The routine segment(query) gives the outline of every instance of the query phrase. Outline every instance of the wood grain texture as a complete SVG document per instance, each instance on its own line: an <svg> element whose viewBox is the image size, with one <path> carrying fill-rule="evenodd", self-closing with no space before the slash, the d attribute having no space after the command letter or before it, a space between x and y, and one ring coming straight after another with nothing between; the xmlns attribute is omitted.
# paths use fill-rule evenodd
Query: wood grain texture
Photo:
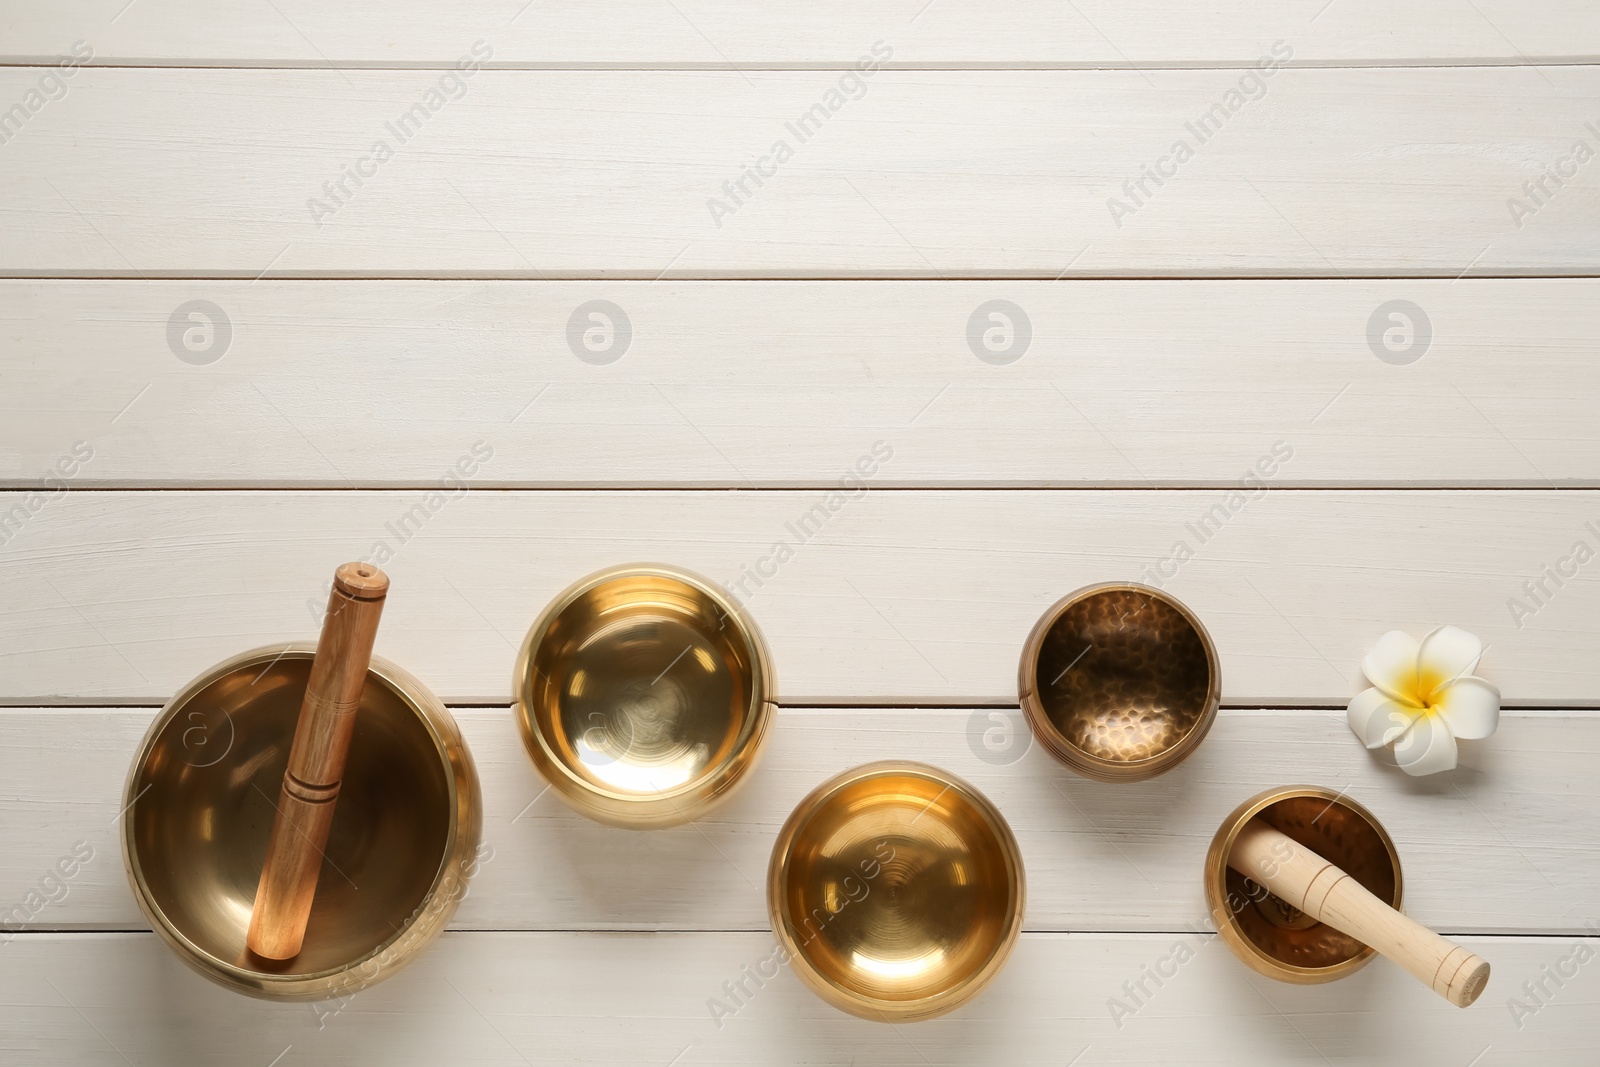
<svg viewBox="0 0 1600 1067"><path fill-rule="evenodd" d="M894 0L866 5L839 0L819 0L800 12L759 4L731 4L714 0L623 0L596 6L576 0L485 0L403 0L330 5L301 0L213 5L194 0L143 3L125 12L126 0L82 0L10 11L1 60L44 62L81 37L95 44L99 63L250 65L449 65L477 38L493 43L495 64L553 66L738 66L849 64L876 38L894 42L897 62L912 65L1120 66L1252 63L1278 39L1293 40L1302 62L1367 63L1564 61L1600 57L1600 17L1584 0L1414 0L1400 6L1377 0L1237 0L1201 7L1178 0L1076 0L1069 4L1022 0L999 9L973 0Z"/></svg>
<svg viewBox="0 0 1600 1067"><path fill-rule="evenodd" d="M1280 69L1269 79L1236 71L879 71L869 80L832 71L728 72L479 71L469 80L433 71L78 70L65 97L43 103L0 152L7 225L0 232L0 275L458 276L809 277L1113 276L1594 275L1600 267L1600 182L1578 179L1575 143L1600 141L1600 67L1503 68ZM1569 175L1530 216L1514 217L1507 202L1551 165ZM0 101L36 90L38 69L0 70ZM1172 174L1158 186L1140 170L1151 165ZM741 174L752 164L769 172L759 186Z"/></svg>
<svg viewBox="0 0 1600 1067"><path fill-rule="evenodd" d="M1468 1011L1453 1008L1383 960L1328 986L1293 986L1254 976L1218 942L1202 935L1023 934L1007 967L978 1000L942 1019L899 1027L855 1019L829 1008L783 970L733 1003L724 989L774 950L770 934L447 934L410 969L346 999L318 1006L254 1001L223 991L188 971L149 934L26 936L9 945L0 975L0 1041L30 1065L207 1063L243 1067L312 1062L406 1067L465 1062L493 1067L525 1065L878 1064L912 1067L982 1063L1038 1067L1181 1063L1228 1067L1244 1064L1341 1065L1406 1062L1589 1067L1600 1047L1592 1020L1600 1001L1600 966L1584 964L1534 1013L1515 1018L1505 1003L1519 985L1585 948L1592 957L1600 940L1468 938L1467 944L1495 961L1501 986ZM1171 972L1178 956L1185 962L1131 1014L1113 1017L1112 1000L1132 1006L1122 987L1158 965ZM713 1018L712 998L740 1005L732 1017Z"/></svg>
<svg viewBox="0 0 1600 1067"><path fill-rule="evenodd" d="M71 475L72 486L379 486L432 484L481 436L498 447L473 483L505 487L814 486L833 483L876 438L893 441L894 458L872 477L876 486L1173 486L1234 484L1276 440L1292 442L1296 454L1272 478L1273 485L1600 485L1600 384L1589 370L1600 341L1600 280L1464 280L1460 281L866 282L375 282L5 281L0 293L0 485L42 487L75 441L92 441L95 455ZM633 333L619 360L606 366L583 361L568 344L567 323L581 306L598 298L623 309ZM1011 300L1027 319L1033 338L1016 362L996 366L977 357L968 341L968 320L991 299ZM1374 355L1368 323L1395 298L1420 306L1431 336L1416 363L1395 366ZM173 316L217 361L193 366L167 326ZM227 339L194 319L179 310L203 298L226 316ZM333 401L360 392L358 406Z"/></svg>
<svg viewBox="0 0 1600 1067"><path fill-rule="evenodd" d="M674 492L491 491L447 487L408 491L0 493L9 544L0 547L0 703L163 702L204 668L253 646L304 637L319 627L329 567L369 555L407 591L388 605L377 652L415 673L448 702L507 703L516 646L541 609L567 584L603 567L631 561L668 561L734 587L770 643L782 703L1014 703L1017 659L1029 629L1053 601L1089 583L1126 579L1160 582L1202 618L1220 651L1224 701L1234 705L1343 704L1362 687L1360 659L1384 632L1460 625L1490 645L1484 668L1512 706L1600 704L1600 664L1592 654L1598 589L1577 542L1593 556L1600 526L1600 491L1263 491L1254 499L1221 491L861 491ZM1559 588L1543 570L1568 568Z"/></svg>
<svg viewBox="0 0 1600 1067"><path fill-rule="evenodd" d="M1573 934L1600 920L1600 855L1588 844L1600 838L1600 793L1591 771L1600 747L1600 712L1506 712L1496 736L1463 744L1459 769L1423 780L1407 778L1385 755L1370 755L1349 732L1342 711L1224 710L1197 753L1174 771L1150 782L1109 788L1073 775L1034 745L1017 710L784 709L756 775L731 801L694 825L647 833L615 829L586 820L544 790L506 709L455 710L484 783L484 840L492 850L454 921L456 929L654 930L766 930L764 879L773 839L795 805L821 781L854 765L885 758L922 760L968 779L1000 808L1019 840L1030 886L1026 930L1162 931L1210 929L1200 876L1213 834L1235 806L1264 789L1304 782L1343 791L1375 812L1397 843L1404 869L1407 912L1423 924L1446 932ZM154 711L19 709L0 712L0 748L13 755L0 777L0 904L16 905L81 841L93 852L61 897L28 918L27 929L144 928L127 886L115 834L127 764ZM195 743L226 744L220 729Z"/></svg>

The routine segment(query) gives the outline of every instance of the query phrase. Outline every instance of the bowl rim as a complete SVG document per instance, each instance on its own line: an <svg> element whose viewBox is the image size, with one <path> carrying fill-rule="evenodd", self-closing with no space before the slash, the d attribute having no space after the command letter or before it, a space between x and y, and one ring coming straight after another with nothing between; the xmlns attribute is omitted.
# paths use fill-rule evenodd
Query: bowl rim
<svg viewBox="0 0 1600 1067"><path fill-rule="evenodd" d="M1208 850L1204 867L1204 891L1214 927L1236 957L1260 974L1293 984L1317 984L1337 980L1366 966L1376 954L1369 945L1348 959L1327 967L1308 967L1287 963L1267 954L1242 933L1228 904L1227 858L1240 831L1253 817L1282 800L1304 797L1323 800L1346 809L1371 826L1390 858L1395 880L1392 907L1401 911L1404 886L1402 866L1394 841L1374 814L1344 791L1313 785L1293 785L1264 790L1240 804L1221 823Z"/></svg>
<svg viewBox="0 0 1600 1067"><path fill-rule="evenodd" d="M765 747L777 709L773 695L775 681L770 652L759 628L741 603L700 574L666 563L634 563L607 566L571 583L545 606L520 644L512 679L512 711L525 747L533 763L558 796L574 810L603 823L637 829L662 828L691 821L727 799L750 774ZM579 775L557 756L549 738L539 728L529 697L532 685L533 662L542 636L557 617L587 593L612 581L653 576L684 584L710 600L731 624L736 638L749 650L751 683L750 715L741 741L730 755L688 782L649 794L604 788Z"/></svg>
<svg viewBox="0 0 1600 1067"><path fill-rule="evenodd" d="M1131 782L1148 780L1170 769L1188 757L1207 736L1221 704L1221 661L1210 633L1194 611L1176 597L1157 587L1133 581L1106 581L1083 586L1055 601L1037 620L1024 643L1018 666L1018 701L1033 732L1048 752L1063 764L1089 778L1109 782ZM1152 596L1177 611L1197 635L1206 654L1209 679L1202 711L1189 731L1175 745L1159 753L1134 760L1107 760L1091 755L1069 742L1050 718L1038 693L1038 659L1050 630L1066 611L1082 601L1105 592L1131 592Z"/></svg>
<svg viewBox="0 0 1600 1067"><path fill-rule="evenodd" d="M814 787L793 809L776 838L769 861L766 894L770 926L785 960L794 963L795 972L814 993L836 1008L863 1019L889 1023L923 1021L951 1012L978 996L1005 966L1019 938L1026 910L1027 889L1025 867L1016 837L998 807L964 778L918 760L878 760L847 769ZM1004 932L983 965L955 985L915 1000L885 1001L851 989L826 977L814 966L793 934L784 893L794 844L804 826L835 794L854 784L874 778L908 776L922 778L940 786L942 792L957 792L988 824L1005 859L1014 890Z"/></svg>
<svg viewBox="0 0 1600 1067"><path fill-rule="evenodd" d="M124 866L136 903L154 930L188 966L212 981L247 995L269 1000L316 1000L344 994L375 983L404 966L443 931L465 894L470 859L479 849L482 813L481 788L471 754L446 706L414 676L382 657L372 655L369 671L399 697L425 727L445 771L447 793L454 816L448 823L446 843L425 900L395 933L363 955L340 966L296 974L250 969L219 958L186 936L153 898L136 850L133 809L143 792L134 793L154 744L171 721L195 696L222 678L248 665L265 662L268 669L282 659L311 660L316 656L317 644L295 641L258 646L214 665L183 686L153 718L135 753L125 780L119 837ZM371 964L373 973L352 983L348 977Z"/></svg>

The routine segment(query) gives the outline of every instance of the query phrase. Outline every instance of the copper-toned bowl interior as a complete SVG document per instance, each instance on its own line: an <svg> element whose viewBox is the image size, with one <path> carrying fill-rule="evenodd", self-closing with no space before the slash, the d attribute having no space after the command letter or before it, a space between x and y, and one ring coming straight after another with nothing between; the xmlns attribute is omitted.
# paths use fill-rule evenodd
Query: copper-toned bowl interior
<svg viewBox="0 0 1600 1067"><path fill-rule="evenodd" d="M1244 806L1219 831L1208 866L1208 896L1220 927L1229 927L1227 941L1257 970L1292 982L1321 981L1345 975L1367 961L1373 950L1345 933L1310 918L1225 864L1225 856L1238 832L1251 817ZM1368 811L1326 789L1286 791L1253 815L1335 864L1384 902L1398 909L1401 901L1400 868L1393 844Z"/></svg>
<svg viewBox="0 0 1600 1067"><path fill-rule="evenodd" d="M1155 590L1134 585L1092 587L1067 598L1042 620L1025 654L1021 683L1022 701L1035 730L1047 749L1081 773L1106 780L1135 780L1150 777L1176 764L1198 744L1214 718L1220 691L1216 655L1199 621L1178 603Z"/></svg>

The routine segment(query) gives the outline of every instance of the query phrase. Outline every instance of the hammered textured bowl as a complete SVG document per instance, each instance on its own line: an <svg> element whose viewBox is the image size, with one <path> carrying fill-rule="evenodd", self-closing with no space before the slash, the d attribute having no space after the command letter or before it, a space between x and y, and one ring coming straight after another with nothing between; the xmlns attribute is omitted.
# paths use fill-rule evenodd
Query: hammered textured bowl
<svg viewBox="0 0 1600 1067"><path fill-rule="evenodd" d="M1341 792L1317 786L1292 786L1265 791L1240 805L1222 822L1209 849L1204 870L1205 895L1215 926L1234 954L1258 972L1283 981L1304 984L1326 982L1348 975L1368 963L1374 950L1341 931L1311 918L1228 866L1227 859L1240 829L1257 817L1334 864L1376 896L1399 911L1402 899L1402 873L1395 845L1374 814Z"/></svg>
<svg viewBox="0 0 1600 1067"><path fill-rule="evenodd" d="M1220 669L1213 643L1195 615L1174 598L1154 588L1131 583L1092 585L1061 599L1044 614L1027 638L1019 666L1019 701L1037 738L1054 757L1086 777L1113 782L1142 781L1170 769L1192 753L1212 726L1220 698Z"/></svg>

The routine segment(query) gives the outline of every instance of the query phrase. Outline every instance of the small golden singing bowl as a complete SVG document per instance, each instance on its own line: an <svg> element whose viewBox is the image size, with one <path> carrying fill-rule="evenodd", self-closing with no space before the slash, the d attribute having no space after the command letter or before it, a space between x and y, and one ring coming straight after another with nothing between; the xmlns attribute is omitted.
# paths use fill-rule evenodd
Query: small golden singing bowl
<svg viewBox="0 0 1600 1067"><path fill-rule="evenodd" d="M656 828L689 821L727 797L753 768L767 736L773 713L772 674L765 645L753 622L731 599L699 576L667 566L643 565L608 569L585 578L557 597L530 630L520 652L513 682L516 716L525 745L538 769L567 804L598 821L633 828Z"/></svg>
<svg viewBox="0 0 1600 1067"><path fill-rule="evenodd" d="M134 894L151 926L190 967L227 988L270 1000L312 1000L353 994L404 966L446 927L476 868L482 806L475 767L453 719L437 698L409 674L375 656L371 663L303 948L293 959L273 962L247 952L245 938L289 753L316 645L268 646L227 660L190 683L159 713L142 742L127 781L122 819L123 858Z"/></svg>
<svg viewBox="0 0 1600 1067"><path fill-rule="evenodd" d="M1240 805L1223 821L1208 851L1204 873L1206 899L1216 928L1235 955L1257 972L1285 982L1304 984L1328 982L1355 972L1373 958L1374 950L1341 931L1311 918L1228 866L1228 856L1241 829L1256 816L1340 868L1377 897L1399 910L1402 897L1402 871L1394 843L1372 813L1340 792L1316 786L1292 786L1265 791Z"/></svg>
<svg viewBox="0 0 1600 1067"><path fill-rule="evenodd" d="M1196 616L1177 600L1155 588L1135 583L1109 583L1085 587L1056 602L1035 625L1024 647L1019 668L1019 701L1038 740L1059 760L1086 777L1109 782L1140 782L1165 772L1189 756L1210 730L1220 701L1220 668L1213 642Z"/></svg>
<svg viewBox="0 0 1600 1067"><path fill-rule="evenodd" d="M1025 903L1025 873L1016 841L999 811L969 784L936 768L913 762L880 762L861 766L830 779L808 795L790 815L776 842L768 869L768 910L781 953L807 985L830 1004L864 1019L895 1022L923 1020L949 1012L977 995L1003 966L1019 934Z"/></svg>

